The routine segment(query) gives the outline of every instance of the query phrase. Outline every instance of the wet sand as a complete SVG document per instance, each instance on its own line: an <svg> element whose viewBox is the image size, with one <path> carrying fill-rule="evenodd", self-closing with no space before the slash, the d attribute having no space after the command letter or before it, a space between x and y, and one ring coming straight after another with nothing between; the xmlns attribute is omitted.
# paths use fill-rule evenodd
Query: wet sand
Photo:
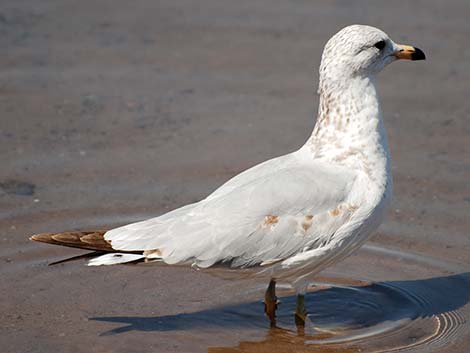
<svg viewBox="0 0 470 353"><path fill-rule="evenodd" d="M26 1L4 0L0 12L0 103L0 242L0 339L2 352L322 352L390 351L403 346L414 352L464 352L470 335L470 102L468 98L470 78L470 50L468 43L470 5L465 1L357 2L221 1ZM160 214L179 206L200 199L236 173L263 160L295 150L307 139L313 126L318 102L315 92L322 46L333 33L350 23L371 24L383 29L396 41L415 45L427 52L427 62L398 62L386 69L379 78L379 89L392 152L395 196L388 219L365 249L323 273L307 299L312 325L297 333L291 314L295 302L289 287L280 291L279 329L270 330L261 301L265 283L230 282L188 269L139 266L88 268L81 261L50 267L46 264L81 252L27 241L32 233L75 229L108 228Z"/></svg>

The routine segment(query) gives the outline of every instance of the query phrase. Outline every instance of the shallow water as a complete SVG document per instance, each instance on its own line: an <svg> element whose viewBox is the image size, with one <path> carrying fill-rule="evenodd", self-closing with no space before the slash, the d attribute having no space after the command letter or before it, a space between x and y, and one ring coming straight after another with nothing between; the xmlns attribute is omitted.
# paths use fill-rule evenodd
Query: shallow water
<svg viewBox="0 0 470 353"><path fill-rule="evenodd" d="M29 341L32 348L39 339L41 350L57 346L80 350L82 340L89 340L101 350L117 341L121 346L115 351L134 352L152 347L151 351L200 352L344 352L443 351L453 344L468 338L470 310L470 274L462 264L406 251L389 245L385 247L376 242L371 242L342 263L325 271L315 280L306 296L306 307L309 314L305 329L296 328L293 315L295 296L292 288L282 283L278 283L277 294L280 300L276 328L271 328L263 312L262 300L266 284L253 281L226 281L189 268L163 268L149 265L95 268L84 268L80 262L48 267L46 263L75 254L79 251L32 244L19 249L15 257L7 257L4 275L10 287L1 287L2 295L18 294L1 304L7 308L4 318L9 341L22 347ZM82 217L86 223L93 224L95 219Z"/></svg>
<svg viewBox="0 0 470 353"><path fill-rule="evenodd" d="M409 349L441 349L470 330L466 318L470 312L470 272L424 279L382 282L376 282L348 277L342 279L339 274L329 270L329 277L320 278L312 286L306 297L306 307L309 314L306 328L297 328L292 315L295 304L294 291L287 285L278 285L279 306L276 328L267 329L267 321L262 312L262 305L259 300L183 314L155 317L93 317L89 320L118 323L118 327L105 331L101 335L113 335L131 331L185 331L199 341L203 340L209 347L209 352L267 352L281 344L280 350L296 350L312 352L330 351L405 351ZM463 271L457 265L398 251L392 251L376 246L366 246L358 255L364 263L375 262L377 257L387 257L387 271L393 271L390 265L403 266L403 258L426 271L432 266L434 271ZM251 341L241 341L237 347L210 347L214 334L231 336L239 330L248 331L247 335L253 337ZM263 297L264 286L245 293L247 297Z"/></svg>
<svg viewBox="0 0 470 353"><path fill-rule="evenodd" d="M209 1L129 1L4 1L0 11L0 43L6 54L0 57L0 255L0 339L2 352L328 352L466 352L470 338L470 183L470 102L467 97L470 68L468 1L398 3L386 1L324 2ZM151 217L200 199L236 173L259 162L298 148L310 134L318 102L313 83L324 43L339 28L350 23L370 23L386 30L396 41L416 45L425 51L429 60L420 63L400 62L389 67L378 80L392 153L395 196L388 218L377 234L361 251L319 275L306 298L310 318L305 330L298 332L293 320L294 298L291 289L279 284L280 303L277 328L270 330L261 301L267 284L254 281L226 281L191 269L138 266L87 268L79 261L50 267L46 264L81 252L28 242L29 235L39 232L112 227Z"/></svg>

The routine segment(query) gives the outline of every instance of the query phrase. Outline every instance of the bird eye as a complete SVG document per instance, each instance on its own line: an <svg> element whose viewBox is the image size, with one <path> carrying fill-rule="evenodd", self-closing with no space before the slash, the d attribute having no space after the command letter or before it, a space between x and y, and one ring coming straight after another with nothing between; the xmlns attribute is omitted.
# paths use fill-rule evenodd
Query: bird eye
<svg viewBox="0 0 470 353"><path fill-rule="evenodd" d="M376 49L382 50L385 46L386 44L384 40L382 40L374 44L374 47L378 48Z"/></svg>

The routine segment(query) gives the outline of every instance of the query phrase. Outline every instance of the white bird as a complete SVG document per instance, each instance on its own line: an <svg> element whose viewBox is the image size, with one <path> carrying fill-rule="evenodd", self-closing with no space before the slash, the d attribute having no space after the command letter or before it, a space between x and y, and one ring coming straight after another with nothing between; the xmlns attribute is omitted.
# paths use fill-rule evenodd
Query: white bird
<svg viewBox="0 0 470 353"><path fill-rule="evenodd" d="M188 264L199 269L223 268L230 273L245 275L248 267L251 274L271 280L265 296L265 311L274 326L276 308L275 283L279 280L291 283L297 292L296 323L303 324L307 314L303 301L309 279L314 275L348 256L365 242L382 221L392 194L392 180L390 168L390 155L375 85L375 76L388 64L398 59L424 60L425 56L421 49L394 43L382 30L364 25L353 25L342 29L327 42L322 55L319 88L320 102L317 120L312 135L299 150L257 165L235 176L203 200L180 208L155 218L127 225L104 232L76 232L39 234L32 236L31 240L95 250L96 257L89 261L90 266L118 264L141 261L172 265Z"/></svg>

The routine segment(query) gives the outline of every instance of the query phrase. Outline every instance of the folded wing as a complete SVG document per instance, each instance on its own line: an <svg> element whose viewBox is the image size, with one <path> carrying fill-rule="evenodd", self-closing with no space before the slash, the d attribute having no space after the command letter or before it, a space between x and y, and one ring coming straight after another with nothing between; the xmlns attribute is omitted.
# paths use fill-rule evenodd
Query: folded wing
<svg viewBox="0 0 470 353"><path fill-rule="evenodd" d="M201 267L208 267L216 263L227 262L233 267L243 267L270 263L291 257L301 252L320 246L329 240L336 230L348 220L352 211L348 201L355 174L343 169L303 159L296 154L292 154L273 159L248 170L230 180L205 199L197 203L185 206L158 217L111 230L105 234L105 239L110 242L113 248L120 251L143 251L148 258L160 259L169 264L192 262Z"/></svg>

